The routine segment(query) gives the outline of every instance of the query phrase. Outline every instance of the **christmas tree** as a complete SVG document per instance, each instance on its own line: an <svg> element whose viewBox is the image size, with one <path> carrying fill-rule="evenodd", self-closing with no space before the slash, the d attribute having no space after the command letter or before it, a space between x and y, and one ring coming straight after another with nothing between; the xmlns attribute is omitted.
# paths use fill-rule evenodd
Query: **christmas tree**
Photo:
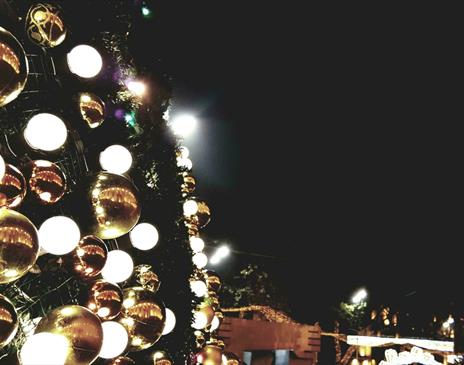
<svg viewBox="0 0 464 365"><path fill-rule="evenodd" d="M193 196L195 185L187 150L180 146L166 119L171 95L170 77L159 58L152 60L137 56L134 45L140 38L135 25L153 13L146 5L123 0L38 2L0 0L0 363L23 364L220 364L227 359L222 356L223 343L214 336L222 318L217 297L220 281L217 275L204 269L206 263L200 231L210 220L210 212L206 203ZM156 36L152 36L150 47L156 47Z"/></svg>

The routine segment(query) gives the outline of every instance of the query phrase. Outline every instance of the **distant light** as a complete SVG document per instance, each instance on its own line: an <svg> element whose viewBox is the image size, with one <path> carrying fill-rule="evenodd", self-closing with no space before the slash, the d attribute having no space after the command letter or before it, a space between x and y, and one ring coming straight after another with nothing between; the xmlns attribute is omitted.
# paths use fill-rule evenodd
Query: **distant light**
<svg viewBox="0 0 464 365"><path fill-rule="evenodd" d="M166 309L166 315L165 326L163 330L162 335L166 335L172 332L175 327L176 322L176 318L175 315L171 309L167 308Z"/></svg>
<svg viewBox="0 0 464 365"><path fill-rule="evenodd" d="M124 114L124 119L127 125L134 127L136 123L136 120L135 113L133 112L129 113Z"/></svg>
<svg viewBox="0 0 464 365"><path fill-rule="evenodd" d="M134 81L134 80L126 83L126 85L129 91L136 96L140 97L144 95L146 91L146 84L140 81Z"/></svg>
<svg viewBox="0 0 464 365"><path fill-rule="evenodd" d="M203 251L205 244L203 240L199 237L194 237L194 236L189 238L190 244L190 246L193 252L196 253Z"/></svg>
<svg viewBox="0 0 464 365"><path fill-rule="evenodd" d="M366 290L364 288L359 290L353 295L352 299L352 303L357 304L361 303L362 302L366 299L368 294Z"/></svg>
<svg viewBox="0 0 464 365"><path fill-rule="evenodd" d="M447 321L449 322L447 323L454 324L454 318L450 315Z"/></svg>
<svg viewBox="0 0 464 365"><path fill-rule="evenodd" d="M185 217L189 217L195 215L198 211L198 205L196 201L194 200L188 200L184 202L183 207L183 212Z"/></svg>
<svg viewBox="0 0 464 365"><path fill-rule="evenodd" d="M206 255L204 253L200 252L195 254L192 259L194 264L200 269L204 268L207 264L208 263L208 259Z"/></svg>
<svg viewBox="0 0 464 365"><path fill-rule="evenodd" d="M101 349L99 355L99 357L106 359L110 359L118 356L123 353L127 346L128 342L128 334L124 326L117 322L113 321L102 322L103 336L103 341Z"/></svg>
<svg viewBox="0 0 464 365"><path fill-rule="evenodd" d="M63 216L55 216L50 218L49 218L43 222L39 229L39 238L40 248L53 255L63 255L73 251L80 241L81 235L78 225L70 218Z"/></svg>
<svg viewBox="0 0 464 365"><path fill-rule="evenodd" d="M132 156L129 150L123 146L119 145L111 145L101 152L100 155L99 161L102 168L103 169L109 172L117 174L123 174L127 172L131 167L133 162Z"/></svg>
<svg viewBox="0 0 464 365"><path fill-rule="evenodd" d="M111 282L115 283L119 283L123 282L129 278L132 274L134 266L133 260L129 254L124 251L120 250L113 250L108 253L107 260L103 268L101 273L104 279Z"/></svg>
<svg viewBox="0 0 464 365"><path fill-rule="evenodd" d="M222 259L218 256L216 255L214 255L210 258L209 263L213 265L217 265Z"/></svg>
<svg viewBox="0 0 464 365"><path fill-rule="evenodd" d="M227 246L222 246L217 250L216 255L217 255L221 258L223 258L227 257L230 253L230 248Z"/></svg>
<svg viewBox="0 0 464 365"><path fill-rule="evenodd" d="M132 245L136 248L142 250L149 250L155 247L159 239L159 235L158 231L155 226L149 223L140 223L133 228L129 235Z"/></svg>
<svg viewBox="0 0 464 365"><path fill-rule="evenodd" d="M142 15L145 17L150 17L152 13L150 9L148 7L144 6L143 6L141 10L142 11Z"/></svg>
<svg viewBox="0 0 464 365"><path fill-rule="evenodd" d="M69 351L70 351L71 345L66 337L62 335L44 332L29 336L20 351L20 359L22 365L41 365L45 364L64 365Z"/></svg>
<svg viewBox="0 0 464 365"><path fill-rule="evenodd" d="M48 113L40 113L33 116L28 122L24 132L24 137L28 145L34 149L45 151L53 151L61 147L65 142L67 138L67 129L63 121L55 115Z"/></svg>
<svg viewBox="0 0 464 365"><path fill-rule="evenodd" d="M68 65L71 72L83 78L91 78L96 76L101 70L103 65L103 61L101 56L99 52L94 48L90 46L86 45L79 45L75 47L68 53L67 58Z"/></svg>
<svg viewBox="0 0 464 365"><path fill-rule="evenodd" d="M194 280L190 282L190 286L193 293L198 297L203 297L207 294L208 290L207 285L204 281L200 280Z"/></svg>
<svg viewBox="0 0 464 365"><path fill-rule="evenodd" d="M190 115L182 115L175 117L173 121L171 123L171 127L174 133L180 137L186 138L192 134L196 128L197 124L197 120L194 116Z"/></svg>

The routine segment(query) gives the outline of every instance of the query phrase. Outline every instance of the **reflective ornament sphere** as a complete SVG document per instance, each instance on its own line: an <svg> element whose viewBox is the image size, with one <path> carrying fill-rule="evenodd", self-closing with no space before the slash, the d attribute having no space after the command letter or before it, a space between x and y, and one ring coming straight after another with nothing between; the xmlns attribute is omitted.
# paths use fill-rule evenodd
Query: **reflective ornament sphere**
<svg viewBox="0 0 464 365"><path fill-rule="evenodd" d="M81 236L80 229L74 220L65 216L55 216L49 218L42 223L39 229L39 236L41 249L53 255L58 255L58 256L67 254L71 252L78 246Z"/></svg>
<svg viewBox="0 0 464 365"><path fill-rule="evenodd" d="M103 60L99 52L94 48L88 45L81 44L76 46L68 53L67 57L67 61L69 69L72 73L77 75L83 78L92 78L99 74L103 66Z"/></svg>
<svg viewBox="0 0 464 365"><path fill-rule="evenodd" d="M176 318L174 313L171 309L167 308L166 309L166 316L165 325L163 330L162 335L166 335L170 333L174 330L176 323Z"/></svg>
<svg viewBox="0 0 464 365"><path fill-rule="evenodd" d="M102 276L105 280L116 283L121 283L127 280L133 275L134 265L132 257L126 252L121 250L113 250L108 253L107 260L102 270Z"/></svg>
<svg viewBox="0 0 464 365"><path fill-rule="evenodd" d="M99 354L99 357L107 359L111 359L122 354L126 348L128 343L128 335L126 330L124 326L117 322L113 321L107 321L102 323L103 333L103 343L102 348Z"/></svg>
<svg viewBox="0 0 464 365"><path fill-rule="evenodd" d="M173 365L173 362L170 356L164 351L156 351L153 355L153 365Z"/></svg>
<svg viewBox="0 0 464 365"><path fill-rule="evenodd" d="M18 279L29 271L37 260L39 248L38 233L32 222L22 214L6 208L0 208L0 284L8 283Z"/></svg>
<svg viewBox="0 0 464 365"><path fill-rule="evenodd" d="M30 334L20 349L19 357L22 365L33 365L56 364L65 364L69 352L73 351L73 350L69 341L64 335L45 332L40 333Z"/></svg>
<svg viewBox="0 0 464 365"><path fill-rule="evenodd" d="M134 365L136 364L135 361L127 357L120 356L105 363L105 365Z"/></svg>
<svg viewBox="0 0 464 365"><path fill-rule="evenodd" d="M210 301L208 297L206 300L199 305L198 311L206 316L207 326L210 325L214 317L215 313L214 307L210 302Z"/></svg>
<svg viewBox="0 0 464 365"><path fill-rule="evenodd" d="M225 352L224 355L226 362L226 364L224 365L240 365L241 363L240 358L235 354L231 352Z"/></svg>
<svg viewBox="0 0 464 365"><path fill-rule="evenodd" d="M0 182L0 207L15 208L21 203L25 196L27 191L26 181L22 173L15 167L9 164L5 164L5 172L3 177Z"/></svg>
<svg viewBox="0 0 464 365"><path fill-rule="evenodd" d="M199 362L203 365L222 365L222 351L220 347L215 344L207 344L203 349L200 356L198 357L202 360Z"/></svg>
<svg viewBox="0 0 464 365"><path fill-rule="evenodd" d="M66 305L53 310L40 320L35 330L35 334L42 333L50 333L63 336L69 341L70 347L65 360L64 365L87 365L92 363L97 358L102 346L103 340L103 332L101 323L97 316L87 309L81 306L73 305Z"/></svg>
<svg viewBox="0 0 464 365"><path fill-rule="evenodd" d="M103 101L99 97L94 94L90 93L81 93L79 96L79 107L81 115L84 120L91 129L96 128L100 126L104 122L105 116L105 105Z"/></svg>
<svg viewBox="0 0 464 365"><path fill-rule="evenodd" d="M138 351L143 350L151 346L158 341L162 334L165 325L166 313L164 304L156 299L154 293L140 287L124 288L124 294L123 307L118 321L125 326L129 334L129 351Z"/></svg>
<svg viewBox="0 0 464 365"><path fill-rule="evenodd" d="M122 291L118 285L102 280L98 280L93 283L89 289L85 306L95 314L103 321L110 320L116 318L119 314L121 312L123 300L123 295Z"/></svg>
<svg viewBox="0 0 464 365"><path fill-rule="evenodd" d="M29 170L27 176L30 190L33 196L37 198L39 202L46 205L53 204L60 200L66 192L66 177L59 167L59 166L51 162L43 160L36 160L31 163L28 169Z"/></svg>
<svg viewBox="0 0 464 365"><path fill-rule="evenodd" d="M47 113L40 113L31 117L26 126L23 132L23 135L26 142L32 149L49 152L57 150L64 145L67 139L68 132L65 124L61 118L53 114Z"/></svg>
<svg viewBox="0 0 464 365"><path fill-rule="evenodd" d="M87 227L93 234L103 239L112 239L117 238L129 232L137 223L140 217L141 209L138 196L138 191L132 182L123 176L106 172L102 172L90 178L90 182L83 187L87 195L86 204L87 215L89 219L89 227Z"/></svg>
<svg viewBox="0 0 464 365"><path fill-rule="evenodd" d="M219 291L221 287L221 281L218 275L214 271L208 270L206 276L206 280L208 285L208 289L216 293L219 292Z"/></svg>
<svg viewBox="0 0 464 365"><path fill-rule="evenodd" d="M0 349L7 345L14 337L18 329L18 320L16 310L15 308L8 298L0 294Z"/></svg>
<svg viewBox="0 0 464 365"><path fill-rule="evenodd" d="M15 99L21 92L25 86L28 74L28 62L23 47L15 37L8 31L1 27L0 28L0 107L4 106Z"/></svg>
<svg viewBox="0 0 464 365"><path fill-rule="evenodd" d="M145 289L154 293L157 292L161 284L158 276L152 270L151 265L143 264L137 265L134 269L134 274L135 280L137 284L136 286L140 286Z"/></svg>
<svg viewBox="0 0 464 365"><path fill-rule="evenodd" d="M182 193L186 194L190 194L193 193L196 187L196 181L194 177L188 173L184 173L183 176L183 182L181 186L181 189Z"/></svg>
<svg viewBox="0 0 464 365"><path fill-rule="evenodd" d="M59 10L51 5L47 4L36 4L29 9L26 22L26 32L30 40L37 45L46 48L50 48L58 46L65 40L66 34L66 29L64 24L59 15Z"/></svg>
<svg viewBox="0 0 464 365"><path fill-rule="evenodd" d="M104 242L96 236L89 235L82 238L75 249L69 254L64 257L65 267L71 272L84 279L93 278L100 274L106 262L108 250Z"/></svg>

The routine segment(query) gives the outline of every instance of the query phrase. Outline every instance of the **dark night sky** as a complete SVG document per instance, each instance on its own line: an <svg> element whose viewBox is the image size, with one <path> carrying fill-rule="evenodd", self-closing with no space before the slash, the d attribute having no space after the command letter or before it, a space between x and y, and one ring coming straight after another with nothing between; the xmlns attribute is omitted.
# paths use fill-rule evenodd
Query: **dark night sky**
<svg viewBox="0 0 464 365"><path fill-rule="evenodd" d="M434 97L442 74L435 69L427 44L437 41L418 24L405 25L404 19L384 17L376 10L368 18L355 9L301 9L264 4L251 6L248 2L222 2L204 0L192 2L173 2L155 11L164 46L164 57L175 77L176 95L173 109L197 113L201 126L193 140L186 141L192 152L199 193L212 206L213 220L204 233L211 239L228 242L233 249L279 257L264 261L279 281L284 282L296 317L308 320L317 319L328 305L341 298L345 299L353 289L365 284L378 297L400 300L413 290L426 297L444 291L429 283L431 279L452 286L455 270L450 264L446 270L439 269L442 260L453 261L435 252L436 244L445 251L456 244L447 234L446 221L447 186L439 143L444 143L433 125L443 119L442 99ZM310 294L302 299L301 292Z"/></svg>

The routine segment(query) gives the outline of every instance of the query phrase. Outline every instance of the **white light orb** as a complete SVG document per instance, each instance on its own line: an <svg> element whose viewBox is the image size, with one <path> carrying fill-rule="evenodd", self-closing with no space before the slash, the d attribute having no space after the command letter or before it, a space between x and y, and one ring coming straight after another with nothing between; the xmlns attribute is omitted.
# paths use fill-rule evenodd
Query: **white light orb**
<svg viewBox="0 0 464 365"><path fill-rule="evenodd" d="M190 246L193 252L196 253L200 252L204 249L205 245L204 240L199 237L194 237L194 236L189 238L190 244Z"/></svg>
<svg viewBox="0 0 464 365"><path fill-rule="evenodd" d="M71 345L66 337L62 335L45 332L35 334L28 338L20 350L20 360L22 365L42 365L46 364L55 365L64 365Z"/></svg>
<svg viewBox="0 0 464 365"><path fill-rule="evenodd" d="M26 142L31 148L46 151L53 151L61 147L66 142L67 136L67 129L63 121L55 115L48 113L40 113L33 116L28 122L23 134Z"/></svg>
<svg viewBox="0 0 464 365"><path fill-rule="evenodd" d="M183 207L183 212L185 217L189 217L195 215L198 211L198 205L196 201L192 200L188 200L184 202Z"/></svg>
<svg viewBox="0 0 464 365"><path fill-rule="evenodd" d="M118 356L123 353L126 348L128 344L128 334L124 326L117 322L112 321L102 322L103 336L103 341L99 357L106 359L110 359Z"/></svg>
<svg viewBox="0 0 464 365"><path fill-rule="evenodd" d="M166 309L166 315L165 326L163 330L162 335L166 335L172 332L175 327L176 322L176 318L175 315L171 309L167 308Z"/></svg>
<svg viewBox="0 0 464 365"><path fill-rule="evenodd" d="M149 250L153 248L157 244L159 239L159 235L158 231L154 225L147 223L141 223L137 225L133 228L129 235L132 245L136 248L142 250Z"/></svg>
<svg viewBox="0 0 464 365"><path fill-rule="evenodd" d="M132 275L134 267L133 261L130 255L124 251L120 250L113 250L108 253L107 260L103 268L101 273L104 279L110 282L119 283L123 282L128 279Z"/></svg>
<svg viewBox="0 0 464 365"><path fill-rule="evenodd" d="M226 246L222 246L217 250L216 255L222 259L223 258L227 257L230 253L230 248Z"/></svg>
<svg viewBox="0 0 464 365"><path fill-rule="evenodd" d="M175 117L173 121L171 123L171 127L174 133L175 134L181 137L187 137L191 135L196 128L197 124L197 120L194 116L190 115L181 115L176 117Z"/></svg>
<svg viewBox="0 0 464 365"><path fill-rule="evenodd" d="M119 174L123 174L127 172L131 167L133 161L132 156L128 149L123 146L119 145L114 145L107 147L104 151L100 153L100 157L99 159L101 167L105 170L112 173Z"/></svg>
<svg viewBox="0 0 464 365"><path fill-rule="evenodd" d="M198 297L203 297L207 294L208 290L207 285L204 281L200 280L194 280L190 282L190 286L193 293Z"/></svg>
<svg viewBox="0 0 464 365"><path fill-rule="evenodd" d="M194 264L200 269L204 268L207 264L208 263L208 259L206 255L204 253L200 252L201 253L196 253L192 258Z"/></svg>
<svg viewBox="0 0 464 365"><path fill-rule="evenodd" d="M179 157L177 159L177 166L182 168L186 168L187 170L191 170L193 167L193 163L189 158L185 158Z"/></svg>
<svg viewBox="0 0 464 365"><path fill-rule="evenodd" d="M209 263L213 265L217 265L222 259L221 257L216 254L214 255L210 258Z"/></svg>
<svg viewBox="0 0 464 365"><path fill-rule="evenodd" d="M72 251L78 245L81 235L78 225L70 218L63 216L56 216L50 218L43 222L39 229L39 241L41 249L53 255L63 255Z"/></svg>
<svg viewBox="0 0 464 365"><path fill-rule="evenodd" d="M0 182L3 178L5 173L5 168L6 168L4 160L2 156L0 154Z"/></svg>
<svg viewBox="0 0 464 365"><path fill-rule="evenodd" d="M208 319L205 313L196 311L198 312L194 312L194 319L192 325L193 328L199 330L203 329L207 326L208 322Z"/></svg>
<svg viewBox="0 0 464 365"><path fill-rule="evenodd" d="M189 158L189 156L190 152L188 148L184 146L180 146L178 150L179 150L180 158L185 159Z"/></svg>
<svg viewBox="0 0 464 365"><path fill-rule="evenodd" d="M67 56L67 61L69 69L71 72L83 78L91 78L96 76L101 70L103 65L103 61L101 56L99 52L94 48L88 45L78 45L69 52Z"/></svg>
<svg viewBox="0 0 464 365"><path fill-rule="evenodd" d="M140 97L144 95L146 91L146 86L143 82L139 81L132 80L132 81L127 82L126 85L129 91L136 96Z"/></svg>
<svg viewBox="0 0 464 365"><path fill-rule="evenodd" d="M210 331L212 332L218 329L220 324L220 322L219 318L215 315L213 318L213 319L211 323L211 327Z"/></svg>

